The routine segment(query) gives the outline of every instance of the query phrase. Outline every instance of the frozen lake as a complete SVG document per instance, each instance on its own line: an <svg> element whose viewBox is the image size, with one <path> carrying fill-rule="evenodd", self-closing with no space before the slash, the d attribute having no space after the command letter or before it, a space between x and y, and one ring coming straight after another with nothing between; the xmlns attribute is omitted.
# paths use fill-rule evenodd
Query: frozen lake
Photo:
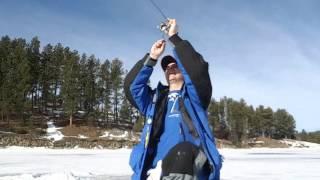
<svg viewBox="0 0 320 180"><path fill-rule="evenodd" d="M221 151L225 157L225 161L224 166L222 170L222 179L229 180L252 180L256 179L281 180L320 180L320 175L319 171L320 167L320 149L262 149L240 150L226 149Z"/></svg>
<svg viewBox="0 0 320 180"><path fill-rule="evenodd" d="M12 147L4 149L0 149L0 180L54 180L52 179L66 180L81 179L86 180L119 179L130 179L131 170L128 164L130 149L110 150L100 150L96 149L92 150L82 149L62 149L29 148ZM320 148L300 149L272 149L264 148L262 149L225 149L219 150L225 158L221 174L221 179L228 180L251 180L255 179L282 180L286 179L291 180L320 180Z"/></svg>

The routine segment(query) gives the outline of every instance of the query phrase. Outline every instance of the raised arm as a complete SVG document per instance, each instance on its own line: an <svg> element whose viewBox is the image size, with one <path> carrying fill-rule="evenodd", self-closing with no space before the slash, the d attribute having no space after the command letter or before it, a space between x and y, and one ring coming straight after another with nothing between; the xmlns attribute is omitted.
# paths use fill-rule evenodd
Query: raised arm
<svg viewBox="0 0 320 180"><path fill-rule="evenodd" d="M152 100L152 97L154 92L148 84L148 82L153 71L153 68L156 64L157 60L164 50L165 46L165 41L161 40L156 41L151 48L150 53L146 54L141 60L137 62L133 68L130 71L125 78L124 85L124 89L126 96L132 105L134 105L141 113L145 115L148 107Z"/></svg>
<svg viewBox="0 0 320 180"><path fill-rule="evenodd" d="M211 98L212 94L212 87L208 70L208 64L203 58L193 47L188 41L182 39L178 36L178 32L176 23L174 19L171 19L169 23L171 23L171 27L168 33L169 39L173 44L175 46L174 50L176 55L178 59L178 65L180 69L181 69L185 79L185 83L188 89L190 90L189 93L196 93L189 97L198 102L204 107L203 108L207 109L210 103Z"/></svg>

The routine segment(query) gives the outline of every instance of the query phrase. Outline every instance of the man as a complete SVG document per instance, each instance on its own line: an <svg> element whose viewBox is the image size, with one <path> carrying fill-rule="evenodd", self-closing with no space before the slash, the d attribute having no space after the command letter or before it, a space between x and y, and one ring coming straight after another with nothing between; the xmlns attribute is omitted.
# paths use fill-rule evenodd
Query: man
<svg viewBox="0 0 320 180"><path fill-rule="evenodd" d="M170 27L166 33L174 47L174 57L170 56L162 57L161 66L165 74L169 86L163 86L160 82L157 88L153 90L148 86L148 82L153 70L153 68L164 51L166 43L164 40L159 40L153 44L149 53L133 67L126 77L124 86L126 95L130 102L147 118L141 136L141 142L133 148L130 158L130 165L134 172L132 179L220 179L220 171L222 164L221 157L215 145L215 141L209 126L207 115L207 109L210 103L212 90L211 83L208 71L208 63L204 60L200 54L196 52L189 42L181 39L178 35L178 28L175 19L169 19L168 23ZM159 174L157 178L155 174Z"/></svg>

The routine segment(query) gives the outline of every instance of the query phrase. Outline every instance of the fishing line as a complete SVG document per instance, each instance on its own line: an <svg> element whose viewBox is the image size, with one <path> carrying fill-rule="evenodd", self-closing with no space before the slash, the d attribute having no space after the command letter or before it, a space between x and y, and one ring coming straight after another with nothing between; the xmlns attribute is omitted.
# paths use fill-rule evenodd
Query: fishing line
<svg viewBox="0 0 320 180"><path fill-rule="evenodd" d="M153 4L153 5L160 13L167 22L168 18L163 12L159 6L152 0L149 1Z"/></svg>
<svg viewBox="0 0 320 180"><path fill-rule="evenodd" d="M162 38L165 39L166 39L165 36L165 34L167 34L170 28L169 19L164 13L160 7L152 0L148 0L152 3L152 5L155 7L165 20L165 22L161 22L160 25L157 26L158 29L162 32L163 32L162 34Z"/></svg>

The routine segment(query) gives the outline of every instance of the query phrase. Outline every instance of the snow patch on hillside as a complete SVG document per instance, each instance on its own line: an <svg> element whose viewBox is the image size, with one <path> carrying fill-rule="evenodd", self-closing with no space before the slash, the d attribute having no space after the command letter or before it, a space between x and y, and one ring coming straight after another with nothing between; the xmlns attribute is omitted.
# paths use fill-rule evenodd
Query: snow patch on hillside
<svg viewBox="0 0 320 180"><path fill-rule="evenodd" d="M47 131L47 135L46 138L54 141L58 141L64 138L64 135L59 131L58 130L63 128L59 128L55 127L54 123L52 122L54 121L48 121L47 124L48 127L46 131Z"/></svg>
<svg viewBox="0 0 320 180"><path fill-rule="evenodd" d="M303 141L299 141L290 139L284 139L280 141L280 142L288 145L289 147L294 148L317 148L317 149L319 148L320 150L320 144Z"/></svg>

